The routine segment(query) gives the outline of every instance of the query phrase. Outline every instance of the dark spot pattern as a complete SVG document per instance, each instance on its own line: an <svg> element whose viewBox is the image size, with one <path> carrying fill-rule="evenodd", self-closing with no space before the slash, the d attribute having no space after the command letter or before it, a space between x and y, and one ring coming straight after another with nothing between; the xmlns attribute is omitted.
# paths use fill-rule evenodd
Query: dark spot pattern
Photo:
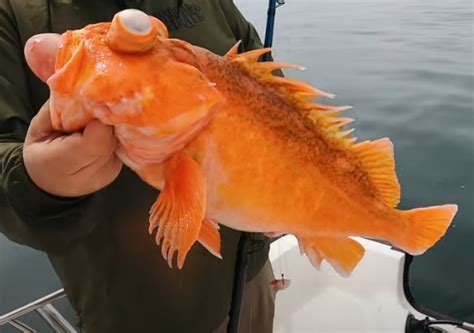
<svg viewBox="0 0 474 333"><path fill-rule="evenodd" d="M345 189L353 195L363 194L368 197L374 198L378 197L378 193L371 183L367 173L354 153L341 149L339 145L330 142L323 134L324 129L320 129L302 112L295 110L296 104L291 98L285 99L273 92L281 87L277 84L259 81L237 65L231 64L224 58L207 52L200 69L210 80L217 83L226 94L229 102L243 106L249 111L235 116L269 133L269 144L285 145L288 151L287 158L298 160L308 168L317 168L340 187Z"/></svg>

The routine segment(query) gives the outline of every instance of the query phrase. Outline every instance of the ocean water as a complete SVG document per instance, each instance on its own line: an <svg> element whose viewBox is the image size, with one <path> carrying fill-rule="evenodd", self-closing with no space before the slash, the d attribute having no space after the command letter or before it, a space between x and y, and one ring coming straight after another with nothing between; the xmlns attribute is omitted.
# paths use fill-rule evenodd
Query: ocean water
<svg viewBox="0 0 474 333"><path fill-rule="evenodd" d="M474 322L474 52L474 1L467 0L287 0L285 5L277 10L273 55L276 60L295 63L307 67L306 71L286 71L286 75L304 80L319 88L336 94L337 98L329 103L355 106L347 114L357 120L351 125L356 129L355 134L360 140L390 137L394 144L398 176L402 187L402 199L400 207L404 209L435 204L454 203L459 204L459 211L446 236L432 249L422 256L415 258L409 272L409 286L416 303L432 311L461 320ZM237 0L237 4L247 19L255 25L260 34L264 36L267 1Z"/></svg>
<svg viewBox="0 0 474 333"><path fill-rule="evenodd" d="M277 60L305 65L307 71L286 73L337 95L331 103L355 106L348 114L355 119L356 136L362 140L389 136L394 143L399 179L402 185L402 208L447 203L458 203L460 210L446 237L434 248L421 257L415 258L409 274L409 285L417 303L436 312L461 320L474 322L474 197L474 17L473 0L287 0L287 4L278 10L274 42L274 56ZM0 314L61 287L44 254L15 244L0 236ZM249 21L253 22L263 39L266 15L267 0L235 0Z"/></svg>

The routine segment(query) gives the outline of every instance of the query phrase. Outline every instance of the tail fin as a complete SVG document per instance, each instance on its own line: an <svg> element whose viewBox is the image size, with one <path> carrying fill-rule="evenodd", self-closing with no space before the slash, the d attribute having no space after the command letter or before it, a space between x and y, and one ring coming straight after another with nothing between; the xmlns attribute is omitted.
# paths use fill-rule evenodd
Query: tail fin
<svg viewBox="0 0 474 333"><path fill-rule="evenodd" d="M310 239L301 239L300 242L301 242L300 246L305 254L307 255L311 263L318 269L323 259L327 260L330 264L340 275L345 277L349 276L361 259L365 251L363 247L356 241L350 238L344 237L314 237Z"/></svg>
<svg viewBox="0 0 474 333"><path fill-rule="evenodd" d="M393 243L394 245L413 255L420 255L435 244L446 232L458 209L459 206L452 204L445 205L419 208L401 212L402 217L408 224L407 230L401 241Z"/></svg>

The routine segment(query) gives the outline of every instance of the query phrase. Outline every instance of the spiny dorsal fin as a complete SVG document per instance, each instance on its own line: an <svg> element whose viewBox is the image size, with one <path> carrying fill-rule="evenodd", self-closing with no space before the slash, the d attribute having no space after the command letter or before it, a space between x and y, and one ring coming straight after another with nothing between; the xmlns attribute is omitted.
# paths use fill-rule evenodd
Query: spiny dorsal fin
<svg viewBox="0 0 474 333"><path fill-rule="evenodd" d="M335 106L316 104L311 104L315 107L311 108L307 114L308 118L319 128L323 128L327 140L337 146L344 148L351 148L353 144L357 139L355 137L351 137L351 133L355 130L353 129L343 130L342 128L353 121L353 118L344 117L340 117L339 113L350 109L353 107L347 106Z"/></svg>
<svg viewBox="0 0 474 333"><path fill-rule="evenodd" d="M383 138L378 140L361 142L353 145L352 150L356 155L368 174L370 180L380 195L383 202L390 207L396 207L400 200L400 185L396 176L393 146L392 142L387 138Z"/></svg>
<svg viewBox="0 0 474 333"><path fill-rule="evenodd" d="M323 132L328 141L336 146L353 152L358 158L368 175L371 182L385 204L390 207L394 207L400 202L400 187L396 175L392 142L387 138L355 144L357 139L351 136L353 129L345 130L342 128L354 120L350 118L340 117L339 113L352 108L348 106L335 106L312 103L316 97L325 97L334 98L334 95L315 88L303 82L286 78L277 77L271 74L275 69L288 68L300 68L300 66L274 62L257 62L260 56L271 50L267 48L252 51L240 54L236 53L236 49L226 56L229 61L234 64L257 80L267 85L284 100L294 106L296 110L311 119L317 128Z"/></svg>
<svg viewBox="0 0 474 333"><path fill-rule="evenodd" d="M292 68L301 70L305 70L306 68L305 67L294 64L287 63L273 62L259 62L255 69L262 74L266 74L271 73L276 70L281 69L288 68Z"/></svg>
<svg viewBox="0 0 474 333"><path fill-rule="evenodd" d="M238 49L242 41L240 40L233 45L233 46L225 55L226 58L232 58L232 56L234 56L238 54Z"/></svg>
<svg viewBox="0 0 474 333"><path fill-rule="evenodd" d="M262 55L271 51L271 48L264 48L260 49L257 49L250 51L238 54L234 53L230 54L231 55L226 54L226 58L234 62L247 62L256 63L258 60ZM234 46L231 50L235 48L236 44ZM238 44L237 46L237 51L238 49Z"/></svg>
<svg viewBox="0 0 474 333"><path fill-rule="evenodd" d="M348 118L338 118L339 113L350 108L347 106L333 106L312 103L314 99L320 97L334 98L334 95L313 87L310 85L300 81L292 79L279 77L272 74L276 69L289 68L296 68L301 70L305 69L300 66L291 64L275 62L257 62L262 55L271 51L270 47L237 54L238 45L232 48L225 56L230 62L244 71L255 79L266 85L270 86L270 89L288 103L294 106L297 111L309 117L318 128L321 131L326 134L327 139L335 145L339 147L348 148L357 140L350 137L351 130L344 131L340 128L349 123Z"/></svg>

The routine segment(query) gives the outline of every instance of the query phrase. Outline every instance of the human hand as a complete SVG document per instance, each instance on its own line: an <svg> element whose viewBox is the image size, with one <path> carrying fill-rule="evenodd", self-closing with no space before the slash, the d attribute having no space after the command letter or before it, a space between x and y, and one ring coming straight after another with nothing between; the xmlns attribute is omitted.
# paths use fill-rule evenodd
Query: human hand
<svg viewBox="0 0 474 333"><path fill-rule="evenodd" d="M53 127L50 115L49 103L46 102L31 122L27 134L23 148L23 159L28 174L35 184L48 193L59 196L72 197L90 194L110 184L118 175L123 164L115 154L117 143L112 127L105 125L97 120L89 122L81 132L67 134L56 131ZM25 56L28 64L35 74L45 82L54 72L54 66L56 53L61 41L60 34L42 34L31 37L25 45Z"/></svg>
<svg viewBox="0 0 474 333"><path fill-rule="evenodd" d="M47 101L30 123L23 149L23 159L28 174L34 183L43 190L54 195L66 197L74 197L89 194L101 189L116 179L122 167L122 163L115 153L118 144L111 126L107 126L97 120L91 121L82 132L67 134L61 133L54 130L51 122L49 105Z"/></svg>

